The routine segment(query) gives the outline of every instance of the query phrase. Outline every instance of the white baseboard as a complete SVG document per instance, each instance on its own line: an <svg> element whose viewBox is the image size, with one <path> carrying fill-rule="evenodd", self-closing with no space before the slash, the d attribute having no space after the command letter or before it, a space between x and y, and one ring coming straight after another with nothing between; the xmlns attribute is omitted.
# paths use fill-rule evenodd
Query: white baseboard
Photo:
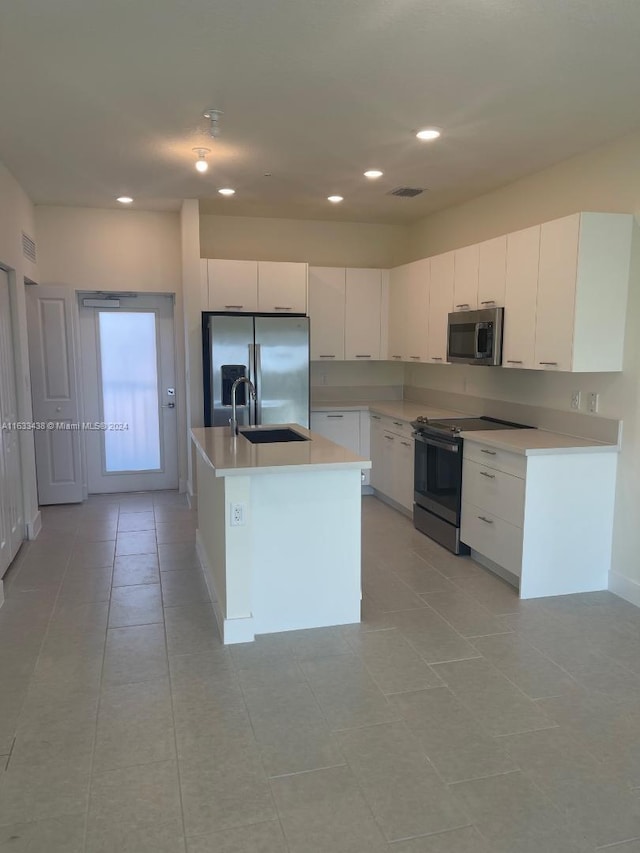
<svg viewBox="0 0 640 853"><path fill-rule="evenodd" d="M0 579L0 609L4 603L5 599L4 595L4 591L3 587L4 587L3 581L4 580Z"/></svg>
<svg viewBox="0 0 640 853"><path fill-rule="evenodd" d="M401 505L391 498L375 489L372 488L372 494L381 501L410 519L413 519L413 512L405 507Z"/></svg>
<svg viewBox="0 0 640 853"><path fill-rule="evenodd" d="M196 530L196 551L211 600L219 631L225 645L249 642L255 641L254 621L252 617L233 619L226 619L222 610L213 579L213 573L209 564L205 549L203 545L199 530Z"/></svg>
<svg viewBox="0 0 640 853"><path fill-rule="evenodd" d="M608 587L611 592L638 607L640 607L640 583L632 580L624 576L614 572L609 572L609 583Z"/></svg>
<svg viewBox="0 0 640 853"><path fill-rule="evenodd" d="M27 540L35 540L40 532L42 528L42 524L41 515L40 511L38 510L32 519L28 521L26 526L27 536Z"/></svg>

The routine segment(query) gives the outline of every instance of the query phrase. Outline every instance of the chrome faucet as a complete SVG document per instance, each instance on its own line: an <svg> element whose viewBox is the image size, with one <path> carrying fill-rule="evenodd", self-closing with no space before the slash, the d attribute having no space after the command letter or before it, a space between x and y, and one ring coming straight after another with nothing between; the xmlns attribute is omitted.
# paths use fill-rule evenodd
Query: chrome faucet
<svg viewBox="0 0 640 853"><path fill-rule="evenodd" d="M256 392L254 384L246 377L240 377L234 381L231 389L232 411L232 416L229 422L230 424L231 432L234 436L238 434L238 427L236 405L237 407L236 396L237 387L242 383L247 383L249 387L250 398L255 401L256 399ZM249 425L251 420L249 411Z"/></svg>

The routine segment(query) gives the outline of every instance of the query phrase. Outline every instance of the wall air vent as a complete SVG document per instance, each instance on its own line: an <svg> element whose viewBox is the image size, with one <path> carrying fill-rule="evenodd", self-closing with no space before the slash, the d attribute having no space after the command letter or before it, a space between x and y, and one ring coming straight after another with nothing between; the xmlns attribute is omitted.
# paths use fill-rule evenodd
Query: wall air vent
<svg viewBox="0 0 640 853"><path fill-rule="evenodd" d="M423 193L425 190L424 188L402 187L397 187L389 192L388 194L394 196L405 198L413 198Z"/></svg>
<svg viewBox="0 0 640 853"><path fill-rule="evenodd" d="M36 262L36 244L34 240L29 235L22 231L22 245L23 253L24 257L28 259L34 263Z"/></svg>

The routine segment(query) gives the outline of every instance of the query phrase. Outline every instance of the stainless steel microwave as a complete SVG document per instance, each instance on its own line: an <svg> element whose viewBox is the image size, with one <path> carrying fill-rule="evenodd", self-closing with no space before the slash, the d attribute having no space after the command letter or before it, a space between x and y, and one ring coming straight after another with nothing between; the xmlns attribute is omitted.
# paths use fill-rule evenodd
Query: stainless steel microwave
<svg viewBox="0 0 640 853"><path fill-rule="evenodd" d="M448 317L447 350L447 361L454 363L472 364L498 366L502 364L503 307L450 313Z"/></svg>

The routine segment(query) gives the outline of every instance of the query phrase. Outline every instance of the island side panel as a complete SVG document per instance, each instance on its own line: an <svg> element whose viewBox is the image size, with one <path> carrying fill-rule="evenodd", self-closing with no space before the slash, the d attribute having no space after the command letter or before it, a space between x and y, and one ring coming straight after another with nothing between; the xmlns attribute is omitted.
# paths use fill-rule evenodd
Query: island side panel
<svg viewBox="0 0 640 853"><path fill-rule="evenodd" d="M564 455L530 455L527 460L523 561L520 584L520 598L541 597L607 589L611 560L613 521L617 460L616 453L571 453Z"/></svg>
<svg viewBox="0 0 640 853"><path fill-rule="evenodd" d="M251 512L253 578L253 615L256 634L360 622L361 574L361 479L360 469L300 472L257 476L252 479Z"/></svg>

